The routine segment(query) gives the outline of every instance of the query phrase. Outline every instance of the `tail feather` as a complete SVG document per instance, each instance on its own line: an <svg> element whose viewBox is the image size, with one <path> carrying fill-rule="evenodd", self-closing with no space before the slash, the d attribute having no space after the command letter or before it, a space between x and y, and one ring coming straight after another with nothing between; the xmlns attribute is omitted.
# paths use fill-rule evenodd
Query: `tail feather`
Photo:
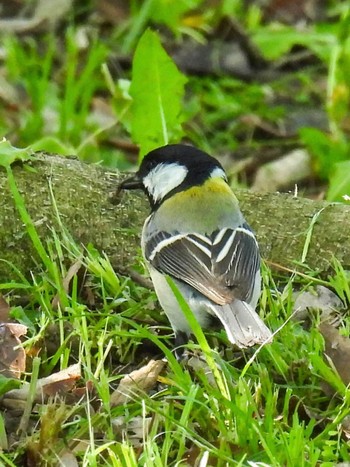
<svg viewBox="0 0 350 467"><path fill-rule="evenodd" d="M217 305L213 305L212 310L223 325L227 334L229 341L241 348L251 347L256 344L261 344L271 339L272 333L263 322L251 306L247 303L236 299L231 303L223 306Z"/></svg>

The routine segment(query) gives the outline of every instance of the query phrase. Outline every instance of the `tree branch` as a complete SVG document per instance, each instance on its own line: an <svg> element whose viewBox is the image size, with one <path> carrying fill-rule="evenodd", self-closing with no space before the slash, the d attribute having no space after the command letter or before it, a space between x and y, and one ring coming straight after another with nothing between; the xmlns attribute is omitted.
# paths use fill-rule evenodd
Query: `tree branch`
<svg viewBox="0 0 350 467"><path fill-rule="evenodd" d="M25 165L15 164L13 170L17 184L33 221L44 243L52 237L52 229L61 232L61 221L78 244L85 245L92 243L98 250L106 252L117 271L125 270L133 264L139 251L139 236L143 222L149 210L144 194L134 192L123 194L119 200L112 198L123 175L96 165L89 165L71 158L39 154L35 160ZM329 273L332 256L337 257L346 269L350 266L350 206L313 201L284 194L268 194L260 195L240 190L237 195L246 218L256 232L264 259L288 268L295 268L295 262L305 257L305 264L324 274ZM5 170L0 170L0 282L19 279L10 262L25 275L39 268L40 262L23 225L9 190ZM305 243L309 247L304 251ZM310 241L308 245L308 231Z"/></svg>

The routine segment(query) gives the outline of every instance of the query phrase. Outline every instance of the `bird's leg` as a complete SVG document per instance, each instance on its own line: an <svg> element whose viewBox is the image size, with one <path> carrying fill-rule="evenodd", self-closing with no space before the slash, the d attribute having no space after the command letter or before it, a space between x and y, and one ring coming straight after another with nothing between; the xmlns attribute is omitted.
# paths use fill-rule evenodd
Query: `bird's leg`
<svg viewBox="0 0 350 467"><path fill-rule="evenodd" d="M184 353L185 350L184 345L188 343L189 337L187 333L182 331L176 331L175 334L175 345L174 352L177 360L180 361L183 359Z"/></svg>

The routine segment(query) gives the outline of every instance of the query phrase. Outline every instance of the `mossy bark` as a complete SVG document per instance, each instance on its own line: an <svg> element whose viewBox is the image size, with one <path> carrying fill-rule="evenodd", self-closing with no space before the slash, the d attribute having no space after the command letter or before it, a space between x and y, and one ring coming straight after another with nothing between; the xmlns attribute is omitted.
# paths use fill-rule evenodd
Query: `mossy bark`
<svg viewBox="0 0 350 467"><path fill-rule="evenodd" d="M31 162L24 164L14 164L13 170L18 187L25 201L26 206L44 244L52 235L52 229L61 232L60 220L78 244L85 245L91 243L98 249L107 253L116 270L124 270L135 262L135 257L139 252L139 236L143 222L149 210L145 197L140 193L132 192L124 193L119 200L115 200L115 192L119 182L125 175L94 165L85 164L75 159L40 154ZM240 190L237 194L246 218L256 232L263 256L268 261L293 269L301 260L306 239L314 217L319 213L317 220L314 224L305 262L309 267L324 274L329 271L332 257L337 257L346 269L350 267L350 206L313 201L284 194L267 194L261 195ZM0 282L17 279L13 264L25 275L40 268L40 261L22 222L9 189L6 173L0 169Z"/></svg>

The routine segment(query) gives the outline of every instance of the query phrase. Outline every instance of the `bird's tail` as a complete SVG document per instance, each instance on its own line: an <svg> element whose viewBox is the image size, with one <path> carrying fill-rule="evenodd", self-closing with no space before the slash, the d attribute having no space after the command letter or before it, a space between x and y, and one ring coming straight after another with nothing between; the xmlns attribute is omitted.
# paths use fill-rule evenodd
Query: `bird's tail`
<svg viewBox="0 0 350 467"><path fill-rule="evenodd" d="M227 334L229 341L241 348L251 347L256 344L261 344L271 339L272 333L267 327L251 306L247 303L236 299L229 304L220 306L221 305L213 305L212 310L223 325Z"/></svg>

